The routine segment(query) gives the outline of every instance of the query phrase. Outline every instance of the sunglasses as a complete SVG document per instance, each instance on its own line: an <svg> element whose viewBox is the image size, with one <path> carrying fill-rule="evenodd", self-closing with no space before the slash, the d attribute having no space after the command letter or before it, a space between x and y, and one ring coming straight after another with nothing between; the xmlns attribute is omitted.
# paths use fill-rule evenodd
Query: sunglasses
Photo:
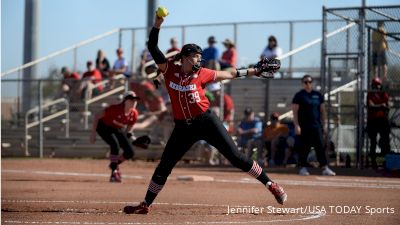
<svg viewBox="0 0 400 225"><path fill-rule="evenodd" d="M310 82L310 80L306 80L302 82L305 84L310 83L311 85L312 81L312 79Z"/></svg>

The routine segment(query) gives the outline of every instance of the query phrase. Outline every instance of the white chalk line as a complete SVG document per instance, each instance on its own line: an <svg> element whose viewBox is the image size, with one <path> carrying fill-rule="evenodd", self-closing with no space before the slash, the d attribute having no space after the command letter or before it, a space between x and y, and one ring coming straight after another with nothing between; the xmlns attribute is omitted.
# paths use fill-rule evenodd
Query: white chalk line
<svg viewBox="0 0 400 225"><path fill-rule="evenodd" d="M115 201L111 201L81 200L35 200L15 199L2 199L1 202L6 203L49 203L56 204L54 203L81 204L103 204L107 205L112 204L125 204L123 205L130 204L135 205L141 203L139 202ZM195 203L179 203L181 202L174 203L158 202L154 202L153 205L162 205L183 206L205 207L225 207L248 208L253 206L247 205L237 205L221 204L217 204Z"/></svg>
<svg viewBox="0 0 400 225"><path fill-rule="evenodd" d="M29 173L45 175L65 176L76 176L95 177L107 177L111 176L109 174L95 173L91 173L71 172L65 172L47 171L43 171L23 170L18 170L4 169L6 170L2 170L2 172L15 173ZM142 176L136 176L128 175L124 175L124 178L135 179L144 179L144 177Z"/></svg>
<svg viewBox="0 0 400 225"><path fill-rule="evenodd" d="M44 222L40 221L28 221L8 220L4 220L3 223L20 224L74 224L81 225L79 224L90 225L155 225L160 224L158 225L181 224L191 225L200 224L261 224L279 222L283 222L302 221L306 220L317 219L322 217L326 214L320 213L321 214L316 214L304 216L300 216L300 218L282 219L267 220L243 221L203 221L193 222L189 221L176 223L172 223L166 222L161 223L149 222L151 223L143 222L87 222L65 221L51 221L53 222L48 221Z"/></svg>
<svg viewBox="0 0 400 225"><path fill-rule="evenodd" d="M366 179L352 179L330 178L316 177L317 180L327 180L329 181L293 180L281 180L277 179L276 181L281 184L285 185L302 186L308 186L331 187L360 188L392 189L400 189L400 184L389 184L392 183L398 183L399 181L395 180L394 182L379 180L374 180L368 183ZM21 170L16 170L6 169L1 172L10 173L29 173L45 175L64 176L73 176L96 177L108 177L110 174L90 173L67 172L45 171ZM257 184L259 184L259 182L253 179L244 178L245 179L216 179L212 182L227 183ZM143 176L139 176L123 175L123 178L140 180L147 179ZM168 179L172 180L177 178L172 177Z"/></svg>
<svg viewBox="0 0 400 225"><path fill-rule="evenodd" d="M306 181L298 180L281 180L277 179L276 182L283 185L302 186L306 186L333 187L355 188L365 188L386 189L400 189L400 185L392 184L376 184L356 183L347 183L349 182L342 183L338 182L318 181L314 181L310 180ZM259 182L245 178L244 179L238 180L220 179L216 179L215 182L228 183L232 183L253 184L259 184Z"/></svg>
<svg viewBox="0 0 400 225"><path fill-rule="evenodd" d="M340 178L330 177L316 177L317 180L337 181L348 182L357 182L374 183L385 183L396 184L400 184L400 180L399 179L395 180L386 180L368 179L357 179L359 178L353 179Z"/></svg>
<svg viewBox="0 0 400 225"><path fill-rule="evenodd" d="M79 204L137 204L140 202L113 201L106 201L86 200L25 200L5 199L0 200L4 203L58 203ZM159 203L155 202L154 205L167 205L186 206L190 206L211 207L227 207L228 205L229 204L223 205L210 204L194 203ZM248 206L231 206L234 207L250 207Z"/></svg>
<svg viewBox="0 0 400 225"><path fill-rule="evenodd" d="M300 218L281 219L269 220L263 220L247 221L243 222L239 221L205 221L193 222L189 221L178 223L179 224L195 225L196 224L249 224L264 223L281 222L300 221L305 220L316 219L321 217L325 215L324 213L319 213L315 214L308 214L300 215ZM75 201L73 200L21 200L3 199L1 203L24 203L22 204L31 203L57 203L80 204L107 204L105 205L114 204L138 204L138 202L133 203L131 202L107 201L80 200ZM100 224L109 225L113 224L130 225L139 225L162 224L166 225L169 224L178 224L176 223L170 223L166 222L162 223L158 223L124 222L80 222L58 221L45 222L39 221L27 221L9 220L5 220L4 223L19 224L82 224L91 225ZM152 203L155 205L164 205L187 206L216 207L226 207L230 205L226 204L213 204L191 203ZM85 214L96 213L96 209L79 209L67 208L64 212L88 212ZM242 206L239 205L230 207L237 207L244 208L252 206Z"/></svg>

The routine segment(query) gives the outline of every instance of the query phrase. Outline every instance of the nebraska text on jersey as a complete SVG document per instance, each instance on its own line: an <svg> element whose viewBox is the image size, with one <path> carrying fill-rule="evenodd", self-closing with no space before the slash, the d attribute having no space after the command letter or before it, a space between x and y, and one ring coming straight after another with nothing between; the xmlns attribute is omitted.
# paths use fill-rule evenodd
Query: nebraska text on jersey
<svg viewBox="0 0 400 225"><path fill-rule="evenodd" d="M201 68L197 71L187 74L182 71L181 65L174 64L172 60L168 62L166 70L164 73L165 82L171 102L174 119L181 120L192 118L205 112L209 107L209 102L205 94L205 86L207 83L214 82L216 78L216 71L205 68Z"/></svg>
<svg viewBox="0 0 400 225"><path fill-rule="evenodd" d="M171 81L170 81L169 85L172 89L184 92L189 91L193 91L197 90L196 84L192 84L184 86L179 85L174 83Z"/></svg>

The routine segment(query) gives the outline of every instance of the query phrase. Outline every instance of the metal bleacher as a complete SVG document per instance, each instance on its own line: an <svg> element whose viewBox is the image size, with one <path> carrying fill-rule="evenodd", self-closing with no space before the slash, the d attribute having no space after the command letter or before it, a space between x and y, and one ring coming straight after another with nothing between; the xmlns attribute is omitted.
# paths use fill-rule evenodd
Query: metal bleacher
<svg viewBox="0 0 400 225"><path fill-rule="evenodd" d="M70 105L69 125L70 133L68 137L65 136L65 118L59 117L44 123L43 157L88 157L103 158L107 156L108 146L98 137L96 144L90 144L89 140L91 124L94 115L101 110L106 105L119 101L118 97L120 93L115 93L90 104L88 108L89 113L84 109L88 107L83 103L76 103ZM239 120L245 107L251 106L256 112L263 112L266 118L270 112L276 111L282 113L289 111L293 94L301 88L300 83L298 79L290 78L283 78L281 79L266 80L258 79L244 79L234 80L227 84L227 92L231 94L235 102L235 120ZM24 143L25 135L23 125L25 121L18 119L13 120L3 121L1 142L3 157L30 156L39 157L39 133L37 127L29 129L29 148L26 152ZM149 150L136 149L136 158L141 159L154 160L158 159L161 155L163 147L159 145L151 145ZM320 42L322 38L318 38L296 49L288 52L281 57L281 60L288 58L297 53ZM149 130L136 131L136 136L149 133ZM197 158L196 153L190 154L185 155L190 159ZM297 72L292 69L282 68L282 72ZM319 67L308 69L312 74L319 70ZM11 72L19 71L26 67L24 64L22 67ZM85 117L88 117L88 123L86 128ZM38 62L44 61L39 58ZM77 47L74 47L75 52Z"/></svg>

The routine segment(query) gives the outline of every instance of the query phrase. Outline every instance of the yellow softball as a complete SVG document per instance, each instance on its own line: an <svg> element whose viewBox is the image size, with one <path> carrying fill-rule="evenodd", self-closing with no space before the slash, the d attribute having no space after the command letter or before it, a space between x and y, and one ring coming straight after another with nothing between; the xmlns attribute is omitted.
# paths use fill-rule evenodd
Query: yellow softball
<svg viewBox="0 0 400 225"><path fill-rule="evenodd" d="M158 17L164 17L168 16L169 12L168 12L167 8L161 6L159 7L158 8L156 13Z"/></svg>

